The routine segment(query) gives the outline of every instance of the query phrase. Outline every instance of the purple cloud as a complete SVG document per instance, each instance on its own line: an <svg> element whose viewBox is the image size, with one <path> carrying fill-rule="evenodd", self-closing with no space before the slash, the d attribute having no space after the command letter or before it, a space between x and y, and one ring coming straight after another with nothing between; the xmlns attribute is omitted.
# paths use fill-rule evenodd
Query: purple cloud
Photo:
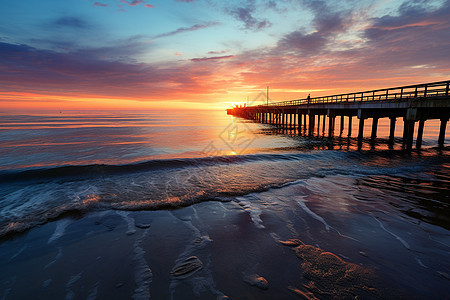
<svg viewBox="0 0 450 300"><path fill-rule="evenodd" d="M208 80L216 71L215 64L197 66L193 61L188 68L185 63L177 62L161 65L103 59L95 55L88 55L94 52L103 52L95 49L90 52L80 51L69 53L60 53L53 51L36 49L27 45L17 45L0 42L0 89L4 92L56 93L74 95L96 95L103 96L148 99L149 93L157 99L169 99L191 94L196 95L209 92L215 90L214 83Z"/></svg>
<svg viewBox="0 0 450 300"><path fill-rule="evenodd" d="M212 57L196 58L190 59L190 61L197 62L202 62L206 61L215 60L229 59L235 57L234 55L229 55L227 56L220 56Z"/></svg>
<svg viewBox="0 0 450 300"><path fill-rule="evenodd" d="M321 51L326 50L326 46L335 39L337 34L344 33L349 29L353 21L352 11L346 10L340 10L331 9L327 3L323 1L316 1L309 0L302 3L311 10L314 15L312 22L312 24L315 30L313 33L306 33L304 29L299 29L288 34L281 38L278 44L279 47L292 52L300 52L304 54L313 54L318 55Z"/></svg>
<svg viewBox="0 0 450 300"><path fill-rule="evenodd" d="M154 6L150 4L147 4L146 1L142 0L133 0L130 2L129 2L126 0L121 0L119 1L130 6L136 6L140 4L144 4L145 7L149 8L153 8ZM122 8L120 11L124 11Z"/></svg>
<svg viewBox="0 0 450 300"><path fill-rule="evenodd" d="M80 29L89 28L88 23L80 18L76 17L63 17L56 20L51 24L53 25L63 27L79 28Z"/></svg>
<svg viewBox="0 0 450 300"><path fill-rule="evenodd" d="M230 52L230 50L228 49L220 51L210 51L206 54L218 55L216 54L222 54Z"/></svg>
<svg viewBox="0 0 450 300"><path fill-rule="evenodd" d="M307 54L319 54L319 51L325 46L327 42L327 38L319 33L305 34L300 31L295 31L289 34L288 34L281 39L278 44L282 48L286 49L286 51L291 51L295 52L300 51Z"/></svg>
<svg viewBox="0 0 450 300"><path fill-rule="evenodd" d="M135 6L141 3L146 3L142 0L134 0L128 4L131 6Z"/></svg>
<svg viewBox="0 0 450 300"><path fill-rule="evenodd" d="M236 7L227 9L228 14L229 14L245 24L245 29L258 30L268 27L272 25L267 19L256 19L253 15L256 10L255 1L248 1L246 7Z"/></svg>
<svg viewBox="0 0 450 300"><path fill-rule="evenodd" d="M92 5L94 6L107 7L108 5L109 4L99 3L101 2L96 2Z"/></svg>
<svg viewBox="0 0 450 300"><path fill-rule="evenodd" d="M210 23L202 24L196 24L192 26L188 27L182 27L170 32L161 34L156 36L155 37L155 38L159 38L176 35L177 34L186 32L195 31L201 29L203 29L217 25L221 23L215 22L208 22Z"/></svg>

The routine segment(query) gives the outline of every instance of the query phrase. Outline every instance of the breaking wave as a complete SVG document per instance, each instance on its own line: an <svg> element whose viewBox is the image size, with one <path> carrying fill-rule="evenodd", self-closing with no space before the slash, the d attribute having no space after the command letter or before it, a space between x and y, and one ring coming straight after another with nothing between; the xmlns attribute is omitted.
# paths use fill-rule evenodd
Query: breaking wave
<svg viewBox="0 0 450 300"><path fill-rule="evenodd" d="M312 151L299 153L242 155L176 159L152 160L133 164L115 165L86 165L4 171L0 172L0 236L23 231L40 224L72 214L78 215L94 210L116 209L123 210L141 210L174 209L204 201L230 201L237 197L298 183L313 177L321 178L338 175L364 178L368 176L388 176L394 174L405 177L418 176L427 177L427 180L435 180L435 176L431 176L423 172L432 164L440 165L448 156L408 157L402 152L371 152Z"/></svg>

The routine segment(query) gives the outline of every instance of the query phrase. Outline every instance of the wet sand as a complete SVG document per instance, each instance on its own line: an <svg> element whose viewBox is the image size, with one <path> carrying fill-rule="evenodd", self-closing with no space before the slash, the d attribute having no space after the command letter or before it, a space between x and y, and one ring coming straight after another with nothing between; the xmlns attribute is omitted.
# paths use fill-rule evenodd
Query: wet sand
<svg viewBox="0 0 450 300"><path fill-rule="evenodd" d="M80 215L68 216L33 228L23 233L3 238L0 244L0 299L263 299L378 299L444 299L450 294L449 239L445 214L431 214L423 208L441 198L444 204L448 190L437 181L403 177L373 175L365 177L341 176L315 177L290 183L283 186L220 201L207 201L174 210L136 211L113 210L93 211ZM410 195L404 188L414 189L414 194ZM420 211L425 222L416 217Z"/></svg>
<svg viewBox="0 0 450 300"><path fill-rule="evenodd" d="M359 254L351 249L324 249L295 240L292 244L279 242L299 237L292 237L273 215L262 213L260 226L245 208L246 203L233 202L205 202L177 210L128 212L120 211L92 212L81 218L66 218L40 226L14 238L1 242L0 249L2 266L0 290L4 299L46 299L50 298L83 299L194 299L294 299L298 296L311 299L350 298L357 296L364 298L394 298L411 295L401 288L384 284L379 271L370 263L372 258ZM291 224L297 228L301 224Z"/></svg>
<svg viewBox="0 0 450 300"><path fill-rule="evenodd" d="M226 297L241 299L253 298L268 299L278 295L290 296L283 279L290 278L290 284L294 284L301 274L298 261L291 249L277 244L270 235L261 234L247 213L236 203L208 202L173 211L149 211L131 212L115 211L95 212L78 219L64 219L49 223L1 243L0 248L2 265L0 290L4 299L42 299L55 298L78 299L82 298L93 299L146 299L150 297L156 299L208 299ZM248 282L247 277L259 273L270 281L270 289L263 289ZM193 256L197 257L192 268L188 268L179 274L174 274L177 266Z"/></svg>

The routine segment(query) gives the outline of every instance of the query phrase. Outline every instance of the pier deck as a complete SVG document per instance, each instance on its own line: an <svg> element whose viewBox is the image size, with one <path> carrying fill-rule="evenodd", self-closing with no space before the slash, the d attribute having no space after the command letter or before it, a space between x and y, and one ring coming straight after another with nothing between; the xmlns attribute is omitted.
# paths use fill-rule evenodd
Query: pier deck
<svg viewBox="0 0 450 300"><path fill-rule="evenodd" d="M328 122L328 136L332 139L334 130L336 117L341 117L341 132L343 131L344 117L348 117L348 136L351 136L352 122L354 116L359 120L358 135L358 144L362 145L364 124L366 119L372 118L371 142L375 140L377 134L378 120L384 118L390 118L390 128L389 143L393 143L397 118L402 118L404 123L403 140L408 149L412 149L414 138L414 129L417 122L418 128L416 139L416 147L420 148L422 144L422 138L425 121L431 119L439 119L441 122L438 139L438 145L444 146L446 125L450 117L450 99L449 90L450 80L437 82L351 93L270 103L265 105L238 107L227 110L229 114L284 128L300 128L308 122L308 131L310 136L314 131L316 126L323 122L323 130Z"/></svg>

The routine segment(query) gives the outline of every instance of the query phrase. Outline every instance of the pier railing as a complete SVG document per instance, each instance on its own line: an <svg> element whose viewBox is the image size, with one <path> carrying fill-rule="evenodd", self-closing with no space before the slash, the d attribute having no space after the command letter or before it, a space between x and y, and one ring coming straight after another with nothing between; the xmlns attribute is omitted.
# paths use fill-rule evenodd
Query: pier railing
<svg viewBox="0 0 450 300"><path fill-rule="evenodd" d="M349 102L378 101L401 101L409 99L445 96L449 96L449 89L450 81L440 81L438 82L390 88L359 92L318 97L293 100L269 103L268 106L289 106L307 104ZM261 106L266 106L268 105L258 105Z"/></svg>

